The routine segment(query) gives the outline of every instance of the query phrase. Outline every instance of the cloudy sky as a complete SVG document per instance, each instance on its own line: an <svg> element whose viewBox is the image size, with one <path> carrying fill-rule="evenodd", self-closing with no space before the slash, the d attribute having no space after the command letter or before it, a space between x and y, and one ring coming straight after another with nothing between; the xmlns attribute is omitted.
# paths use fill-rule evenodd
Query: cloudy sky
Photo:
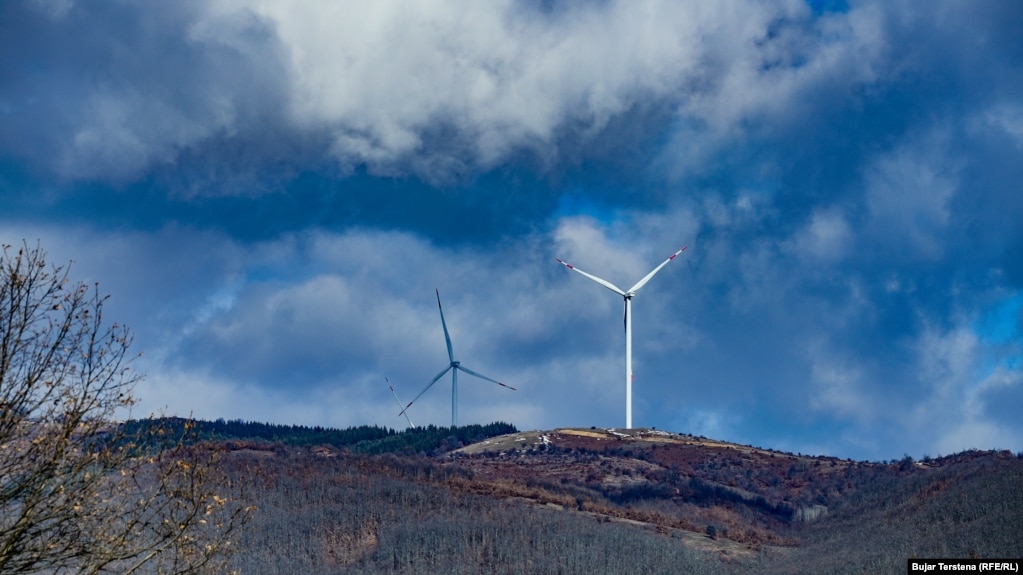
<svg viewBox="0 0 1023 575"><path fill-rule="evenodd" d="M441 295L456 357L472 369L519 388L514 392L465 376L459 379L459 423L508 421L522 428L625 425L623 299L557 264L558 257L626 289L683 244L689 247L634 298L634 424L787 450L868 459L945 454L971 448L1023 448L1023 4L997 1L626 1L501 1L302 3L271 0L189 0L138 4L121 0L16 0L0 5L0 242L40 241L54 262L74 261L73 276L111 293L107 314L134 329L144 380L139 411L316 425L405 425L383 378L408 402L448 362L434 291ZM446 425L451 420L450 381L444 378L411 407L413 422Z"/></svg>

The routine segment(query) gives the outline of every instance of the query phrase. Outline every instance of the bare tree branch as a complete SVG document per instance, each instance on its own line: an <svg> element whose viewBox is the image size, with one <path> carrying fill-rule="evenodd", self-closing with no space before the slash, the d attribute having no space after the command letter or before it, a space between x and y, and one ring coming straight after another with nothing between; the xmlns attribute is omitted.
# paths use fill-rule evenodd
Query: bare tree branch
<svg viewBox="0 0 1023 575"><path fill-rule="evenodd" d="M209 445L186 446L187 436L176 437L167 450L167 431L156 421L131 432L113 420L117 411L135 404L134 388L141 378L131 367L132 334L125 326L104 323L100 289L69 281L68 268L48 265L42 248L4 246L0 258L0 573L219 573L231 548L229 539L245 520L248 512L231 497L232 487L216 469L217 450Z"/></svg>

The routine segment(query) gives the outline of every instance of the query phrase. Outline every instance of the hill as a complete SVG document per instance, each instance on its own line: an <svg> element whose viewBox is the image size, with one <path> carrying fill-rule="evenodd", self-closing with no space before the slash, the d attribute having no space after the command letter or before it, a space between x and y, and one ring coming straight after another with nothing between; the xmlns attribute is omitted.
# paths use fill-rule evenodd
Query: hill
<svg viewBox="0 0 1023 575"><path fill-rule="evenodd" d="M903 573L909 556L1022 557L1023 545L1023 459L1007 452L971 451L928 461L861 462L803 455L654 430L574 429L505 433L470 442L458 440L458 430L440 428L440 442L414 452L404 448L377 455L342 445L293 445L238 437L220 444L226 448L222 463L258 510L243 538L236 566L244 573L804 573Z"/></svg>

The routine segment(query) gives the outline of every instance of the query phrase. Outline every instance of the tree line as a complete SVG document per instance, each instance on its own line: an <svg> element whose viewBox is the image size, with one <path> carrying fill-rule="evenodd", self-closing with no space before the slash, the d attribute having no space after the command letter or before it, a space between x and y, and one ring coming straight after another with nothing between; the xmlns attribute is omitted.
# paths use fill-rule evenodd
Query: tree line
<svg viewBox="0 0 1023 575"><path fill-rule="evenodd" d="M374 425L351 426L343 429L318 426L294 425L218 419L213 421L166 417L161 418L125 421L120 426L126 434L135 434L157 427L167 431L168 442L174 441L176 437L183 436L186 426L191 431L187 435L193 441L251 441L302 447L330 446L368 454L399 453L406 454L439 454L492 437L518 432L513 424L499 422L448 427L428 426L411 428L401 431Z"/></svg>

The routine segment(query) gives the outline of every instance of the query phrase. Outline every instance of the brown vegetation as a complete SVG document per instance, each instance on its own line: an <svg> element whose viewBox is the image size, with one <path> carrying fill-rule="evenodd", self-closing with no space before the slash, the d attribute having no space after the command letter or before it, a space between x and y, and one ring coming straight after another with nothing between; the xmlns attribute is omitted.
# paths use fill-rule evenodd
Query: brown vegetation
<svg viewBox="0 0 1023 575"><path fill-rule="evenodd" d="M343 451L324 458L311 449L237 450L230 459L233 474L249 476L248 493L261 510L244 543L257 554L287 549L288 558L238 564L248 573L316 572L321 573L681 573L902 572L909 556L1017 556L1022 554L1023 460L1006 452L969 452L920 464L909 459L888 463L855 462L795 455L686 436L647 438L640 431L623 438L620 431L520 432L490 439L441 456L359 455Z"/></svg>

